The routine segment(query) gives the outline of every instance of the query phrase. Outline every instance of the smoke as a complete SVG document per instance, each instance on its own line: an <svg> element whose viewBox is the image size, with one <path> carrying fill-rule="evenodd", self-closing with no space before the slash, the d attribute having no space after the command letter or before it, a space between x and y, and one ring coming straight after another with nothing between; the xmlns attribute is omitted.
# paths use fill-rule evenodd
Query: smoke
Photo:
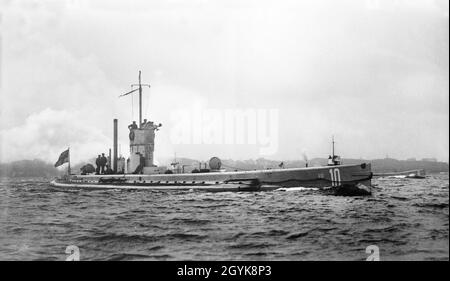
<svg viewBox="0 0 450 281"><path fill-rule="evenodd" d="M302 152L303 161L304 160L306 162L308 162L308 157L305 150Z"/></svg>
<svg viewBox="0 0 450 281"><path fill-rule="evenodd" d="M18 126L13 128L0 131L1 148L0 151L0 161L5 162L20 159L41 159L51 163L56 162L60 153L69 147L71 152L71 162L75 164L86 159L94 157L100 153L107 153L108 144L112 143L111 139L107 137L99 130L92 125L86 122L87 118L83 113L75 111L57 110L48 108L38 113L30 115L22 126Z"/></svg>
<svg viewBox="0 0 450 281"><path fill-rule="evenodd" d="M302 152L302 157L306 164L308 165L308 158L306 150L304 149Z"/></svg>

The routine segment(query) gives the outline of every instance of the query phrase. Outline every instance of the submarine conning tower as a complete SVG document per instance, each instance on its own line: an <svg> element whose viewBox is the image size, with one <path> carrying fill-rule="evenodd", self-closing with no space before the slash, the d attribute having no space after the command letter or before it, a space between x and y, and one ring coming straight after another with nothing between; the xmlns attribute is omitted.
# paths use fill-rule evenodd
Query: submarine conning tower
<svg viewBox="0 0 450 281"><path fill-rule="evenodd" d="M130 156L128 166L128 173L133 173L141 162L141 155L145 160L144 169L147 167L157 167L154 164L154 147L155 133L161 126L161 124L156 125L154 122L145 120L139 127L134 126L136 123L129 125Z"/></svg>
<svg viewBox="0 0 450 281"><path fill-rule="evenodd" d="M132 84L131 86L132 90L119 96L120 97L128 95L138 91L139 95L139 122L137 125L135 120L134 122L128 126L129 131L130 149L130 156L127 162L127 172L130 173L145 173L144 174L159 173L163 172L164 167L157 167L154 163L154 146L155 132L162 124L155 125L152 121L147 121L147 119L142 120L142 87L150 87L150 84L141 84L141 71L139 71L139 80L138 84ZM133 87L138 87L134 89Z"/></svg>

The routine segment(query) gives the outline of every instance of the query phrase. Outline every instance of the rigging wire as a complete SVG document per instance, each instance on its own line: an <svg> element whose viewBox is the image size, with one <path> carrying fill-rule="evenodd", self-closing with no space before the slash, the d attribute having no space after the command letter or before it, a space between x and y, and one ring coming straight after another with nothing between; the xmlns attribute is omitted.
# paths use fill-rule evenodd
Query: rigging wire
<svg viewBox="0 0 450 281"><path fill-rule="evenodd" d="M236 170L246 171L250 171L249 170L240 168L234 167L227 165L226 165L222 163L222 166Z"/></svg>
<svg viewBox="0 0 450 281"><path fill-rule="evenodd" d="M149 110L150 106L150 99L151 98L147 97L146 102L147 102L146 111L147 117L150 118Z"/></svg>
<svg viewBox="0 0 450 281"><path fill-rule="evenodd" d="M131 107L132 105L131 112L131 121L135 120L133 119L134 117L134 95L131 95Z"/></svg>

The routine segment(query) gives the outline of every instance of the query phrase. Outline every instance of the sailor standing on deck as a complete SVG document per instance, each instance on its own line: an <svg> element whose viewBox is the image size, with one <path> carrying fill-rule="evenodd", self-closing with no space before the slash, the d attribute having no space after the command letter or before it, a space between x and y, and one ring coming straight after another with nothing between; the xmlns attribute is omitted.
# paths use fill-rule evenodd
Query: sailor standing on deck
<svg viewBox="0 0 450 281"><path fill-rule="evenodd" d="M100 169L101 169L100 173L103 174L104 174L105 170L105 167L107 163L107 159L104 154L105 153L102 153L102 157L100 159Z"/></svg>
<svg viewBox="0 0 450 281"><path fill-rule="evenodd" d="M100 165L101 161L101 157L99 154L98 156L95 163L96 163L96 174L99 174L100 173L100 169L101 163Z"/></svg>
<svg viewBox="0 0 450 281"><path fill-rule="evenodd" d="M113 170L111 169L109 165L106 165L105 174L114 174Z"/></svg>

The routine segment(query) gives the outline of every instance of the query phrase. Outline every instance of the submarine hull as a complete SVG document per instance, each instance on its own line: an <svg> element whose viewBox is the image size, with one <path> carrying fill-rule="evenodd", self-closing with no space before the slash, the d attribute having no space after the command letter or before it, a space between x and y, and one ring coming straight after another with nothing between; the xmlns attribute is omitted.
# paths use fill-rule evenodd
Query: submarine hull
<svg viewBox="0 0 450 281"><path fill-rule="evenodd" d="M78 188L101 189L109 188L124 189L187 190L191 189L213 191L255 191L272 190L280 188L303 187L326 188L350 185L363 185L370 188L372 175L370 164L363 164L354 165L340 165L319 167L275 169L265 170L222 172L194 173L172 174L142 174L138 175L126 174L102 175L71 175L56 179L51 182L52 186L64 188Z"/></svg>

